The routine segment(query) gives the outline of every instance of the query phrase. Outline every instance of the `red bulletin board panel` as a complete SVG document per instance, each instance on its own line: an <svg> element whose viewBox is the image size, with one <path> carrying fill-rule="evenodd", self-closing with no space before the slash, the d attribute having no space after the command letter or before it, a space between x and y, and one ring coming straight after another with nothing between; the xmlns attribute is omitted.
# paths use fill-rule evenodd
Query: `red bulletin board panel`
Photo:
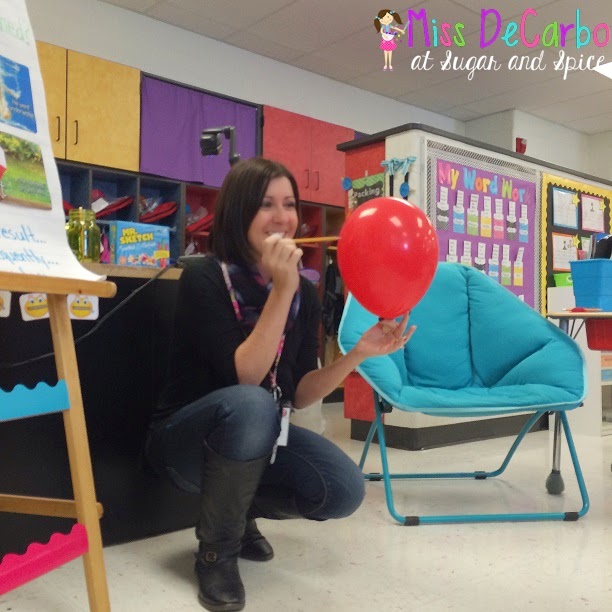
<svg viewBox="0 0 612 612"><path fill-rule="evenodd" d="M385 158L385 143L383 139L382 141L345 152L346 168L346 176L352 179L356 179L367 175L377 174L384 170L380 164Z"/></svg>
<svg viewBox="0 0 612 612"><path fill-rule="evenodd" d="M345 379L344 388L344 414L346 418L372 422L374 418L373 392L371 388L358 373L353 372ZM385 140L355 149L345 152L346 168L346 176L353 180L367 175L378 174L383 170L381 164L385 157Z"/></svg>
<svg viewBox="0 0 612 612"><path fill-rule="evenodd" d="M369 422L373 421L375 416L374 407L374 397L373 390L357 372L353 372L346 377L344 385L344 414L345 418L355 419Z"/></svg>

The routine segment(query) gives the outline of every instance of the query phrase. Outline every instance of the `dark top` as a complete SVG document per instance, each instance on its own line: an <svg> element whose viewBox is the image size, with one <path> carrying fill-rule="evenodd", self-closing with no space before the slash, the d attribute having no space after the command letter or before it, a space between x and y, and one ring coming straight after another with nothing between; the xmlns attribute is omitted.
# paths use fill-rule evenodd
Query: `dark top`
<svg viewBox="0 0 612 612"><path fill-rule="evenodd" d="M174 335L171 352L168 378L159 403L153 414L153 420L163 419L195 400L217 389L238 384L233 354L244 340L245 335L236 317L220 266L212 257L207 257L190 264L183 270L179 283L175 317ZM316 289L310 281L300 276L300 308L294 324L287 333L279 365L277 379L284 398L294 402L296 386L306 373L317 368L318 346L318 332L321 315L321 309ZM269 378L267 375L260 385L269 389Z"/></svg>

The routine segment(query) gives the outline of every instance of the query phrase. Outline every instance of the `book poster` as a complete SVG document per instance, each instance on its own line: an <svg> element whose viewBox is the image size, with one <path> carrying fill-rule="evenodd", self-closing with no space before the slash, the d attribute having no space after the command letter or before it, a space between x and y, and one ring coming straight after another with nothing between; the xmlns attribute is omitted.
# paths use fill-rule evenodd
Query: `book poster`
<svg viewBox="0 0 612 612"><path fill-rule="evenodd" d="M509 176L504 173L481 169L470 165L438 158L431 161L432 180L435 180L435 208L431 210L439 240L439 260L460 263L473 267L495 280L533 307L538 303L535 260L536 182Z"/></svg>
<svg viewBox="0 0 612 612"><path fill-rule="evenodd" d="M97 280L101 278L82 267L68 246L65 229L65 223L60 182L50 142L45 97L34 37L24 0L1 0L0 5L0 128L0 271L5 272Z"/></svg>

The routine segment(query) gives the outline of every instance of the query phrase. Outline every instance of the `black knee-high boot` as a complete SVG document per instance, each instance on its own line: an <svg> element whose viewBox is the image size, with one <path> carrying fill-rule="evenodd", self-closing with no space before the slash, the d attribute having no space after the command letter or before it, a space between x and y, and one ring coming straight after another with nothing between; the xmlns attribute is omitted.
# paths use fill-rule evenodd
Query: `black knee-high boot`
<svg viewBox="0 0 612 612"><path fill-rule="evenodd" d="M257 491L254 497L251 508L249 512L249 517L256 518L265 518L275 520L283 520L299 518L305 518L305 516L298 507L297 501L293 492L283 487L261 486Z"/></svg>
<svg viewBox="0 0 612 612"><path fill-rule="evenodd" d="M245 528L246 516L262 474L269 462L269 456L246 462L234 461L223 457L205 446L202 470L201 500L199 522L195 532L200 542L195 567L199 582L199 601L207 609L213 612L226 612L242 610L245 604L245 593L238 569L237 561Z"/></svg>
<svg viewBox="0 0 612 612"><path fill-rule="evenodd" d="M258 529L255 519L251 517L251 509L246 520L245 531L241 541L240 558L260 562L271 560L274 556L274 552L272 547L268 541Z"/></svg>
<svg viewBox="0 0 612 612"><path fill-rule="evenodd" d="M303 514L299 511L294 494L283 487L260 486L255 494L251 507L247 515L247 521L240 554L240 558L256 561L266 561L272 559L274 555L273 549L265 537L259 532L255 519L262 518L277 520L303 518Z"/></svg>

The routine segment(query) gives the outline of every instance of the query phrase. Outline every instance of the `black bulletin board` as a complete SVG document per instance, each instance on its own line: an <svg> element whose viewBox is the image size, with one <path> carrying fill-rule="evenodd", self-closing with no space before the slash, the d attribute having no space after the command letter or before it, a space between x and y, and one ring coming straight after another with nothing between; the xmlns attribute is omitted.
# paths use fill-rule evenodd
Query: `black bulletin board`
<svg viewBox="0 0 612 612"><path fill-rule="evenodd" d="M578 250L587 250L592 235L599 233L610 233L610 207L612 191L594 185L547 174L542 174L542 196L544 200L542 208L543 217L542 222L544 252L542 254L542 276L547 287L555 286L554 274L569 272L569 260L578 259Z"/></svg>

